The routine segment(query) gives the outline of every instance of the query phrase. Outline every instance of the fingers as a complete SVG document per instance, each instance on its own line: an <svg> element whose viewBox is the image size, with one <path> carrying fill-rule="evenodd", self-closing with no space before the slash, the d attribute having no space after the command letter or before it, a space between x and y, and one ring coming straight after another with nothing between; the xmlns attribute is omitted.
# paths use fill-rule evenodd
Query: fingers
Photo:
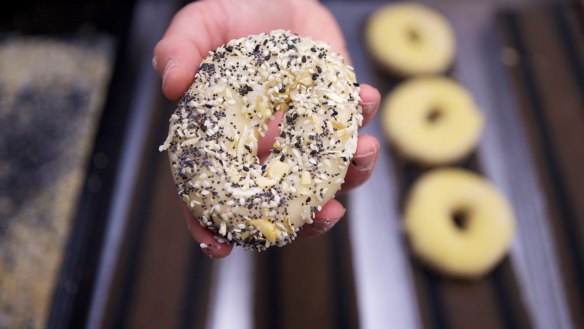
<svg viewBox="0 0 584 329"><path fill-rule="evenodd" d="M176 14L164 36L156 46L154 50L153 66L162 78L162 87L164 95L171 100L178 100L191 84L201 62L207 55L208 51L217 47L226 41L224 37L226 33L226 25L218 23L215 17L223 16L223 8L217 1L204 1L189 4Z"/></svg>
<svg viewBox="0 0 584 329"><path fill-rule="evenodd" d="M204 253L213 258L222 258L228 256L234 246L226 243L219 243L214 237L214 233L207 229L201 226L199 222L190 212L184 205L182 208L187 225L190 232L194 239L199 243L200 243L201 249Z"/></svg>
<svg viewBox="0 0 584 329"><path fill-rule="evenodd" d="M364 183L371 175L374 169L378 157L380 146L379 142L375 137L367 135L358 137L357 149L349 167L345 179L345 181L341 189L341 192L346 192Z"/></svg>
<svg viewBox="0 0 584 329"><path fill-rule="evenodd" d="M178 101L192 82L197 68L202 60L197 48L193 43L187 42L181 42L176 39L162 39L154 50L158 55L154 56L153 63L162 78L162 91L166 97L174 101Z"/></svg>
<svg viewBox="0 0 584 329"><path fill-rule="evenodd" d="M320 235L330 230L344 215L346 210L341 203L334 199L330 199L322 208L320 212L316 212L314 220L312 224L305 224L302 228L302 230L298 232L299 237L312 237Z"/></svg>
<svg viewBox="0 0 584 329"><path fill-rule="evenodd" d="M179 11L175 16L161 41L156 46L154 52L153 65L163 79L163 92L167 98L177 101L194 80L194 76L202 60L207 56L209 52L230 40L249 35L281 28L286 29L292 29L292 19L289 14L292 2L260 1L222 1L217 0L213 1L200 1L189 4Z"/></svg>
<svg viewBox="0 0 584 329"><path fill-rule="evenodd" d="M360 136L357 142L357 149L349 167L341 192L346 192L364 183L372 175L379 152L379 142L375 137L366 135ZM381 99L378 89L366 84L362 84L359 93L361 97L361 107L363 110L363 122L362 127L368 124L375 116L379 110Z"/></svg>
<svg viewBox="0 0 584 329"><path fill-rule="evenodd" d="M364 127L375 115L379 111L381 97L379 91L375 88L370 85L366 84L360 84L360 94L361 100L360 104L362 107L363 120L362 127Z"/></svg>

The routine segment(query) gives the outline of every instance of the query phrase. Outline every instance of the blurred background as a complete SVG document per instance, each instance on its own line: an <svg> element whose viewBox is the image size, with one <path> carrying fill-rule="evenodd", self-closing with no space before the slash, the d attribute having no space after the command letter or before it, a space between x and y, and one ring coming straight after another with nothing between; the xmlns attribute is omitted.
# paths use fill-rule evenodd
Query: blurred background
<svg viewBox="0 0 584 329"><path fill-rule="evenodd" d="M319 238L299 240L288 247L259 254L238 249L225 260L209 260L190 237L183 222L165 154L157 152L166 135L173 105L160 93L160 81L151 67L152 50L173 16L187 1L127 0L22 0L5 3L0 13L0 328L539 328L584 328L584 87L584 14L581 4L564 0L424 1L444 14L454 27L458 45L454 67L448 72L470 90L488 120L486 130L478 149L460 166L474 169L495 182L515 208L518 230L509 255L488 276L472 282L449 279L433 273L411 257L400 228L400 202L417 173L395 156L385 141L374 178L342 199L348 214L331 232ZM376 68L365 48L362 29L370 14L388 1L329 0L324 2L337 18L346 37L359 81L377 86L384 95L399 81ZM383 139L378 119L363 131Z"/></svg>

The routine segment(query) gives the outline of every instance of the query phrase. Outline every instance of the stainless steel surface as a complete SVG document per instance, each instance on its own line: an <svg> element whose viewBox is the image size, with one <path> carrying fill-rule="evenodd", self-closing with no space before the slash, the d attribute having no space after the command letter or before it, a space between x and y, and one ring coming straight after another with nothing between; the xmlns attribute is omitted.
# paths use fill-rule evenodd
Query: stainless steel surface
<svg viewBox="0 0 584 329"><path fill-rule="evenodd" d="M249 329L254 328L253 309L253 297L254 285L253 276L254 252L250 251L246 251L241 248L235 248L230 256L226 259L218 260L215 267L214 280L212 287L212 294L210 298L210 303L209 318L207 327L211 329L228 329L232 328Z"/></svg>

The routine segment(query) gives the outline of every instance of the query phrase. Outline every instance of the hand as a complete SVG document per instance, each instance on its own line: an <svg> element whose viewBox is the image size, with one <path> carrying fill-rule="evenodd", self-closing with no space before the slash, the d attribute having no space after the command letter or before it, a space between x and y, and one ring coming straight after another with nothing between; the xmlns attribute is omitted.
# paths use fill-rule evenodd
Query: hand
<svg viewBox="0 0 584 329"><path fill-rule="evenodd" d="M165 34L154 50L153 65L162 78L162 90L166 97L172 100L178 100L192 83L200 62L206 57L208 52L233 39L278 29L284 29L319 40L327 42L349 62L350 61L341 32L332 14L323 6L315 0L209 0L192 3L186 6L176 14ZM379 142L373 136L360 136L355 154L346 176L341 192L345 192L365 182L371 174L378 156ZM303 226L303 230L299 232L299 236L316 236L328 231L345 213L344 207L337 201L332 199L316 214L313 224ZM183 206L188 228L195 240L210 246L202 251L213 257L225 257L231 252L232 245L225 243L218 243L213 237L213 233L200 225L198 220ZM361 103L364 118L363 125L370 121L379 108L380 94L374 87L362 84L360 88ZM278 133L277 120L272 120L267 134L259 143L259 157L265 156L269 153Z"/></svg>

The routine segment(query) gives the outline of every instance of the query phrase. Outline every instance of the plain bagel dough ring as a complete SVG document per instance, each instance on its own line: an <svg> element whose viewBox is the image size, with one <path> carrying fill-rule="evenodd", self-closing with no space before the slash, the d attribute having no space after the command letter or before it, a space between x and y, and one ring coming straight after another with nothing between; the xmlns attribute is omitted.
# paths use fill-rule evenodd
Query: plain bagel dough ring
<svg viewBox="0 0 584 329"><path fill-rule="evenodd" d="M482 113L478 108L469 92L461 85L450 78L437 76L423 76L409 79L396 87L384 100L382 122L386 137L403 157L427 165L443 165L461 160L474 149L480 138L484 123Z"/></svg>
<svg viewBox="0 0 584 329"><path fill-rule="evenodd" d="M453 30L446 18L436 10L421 4L409 2L399 2L385 5L373 13L367 25L365 36L370 53L381 65L392 73L405 77L432 74L440 74L447 70L453 60L456 46Z"/></svg>
<svg viewBox="0 0 584 329"><path fill-rule="evenodd" d="M414 185L405 206L404 225L412 248L419 257L434 268L451 275L470 278L480 277L494 267L507 251L511 242L515 225L513 213L509 204L496 188L483 178L471 172L460 169L445 168L434 170L424 175ZM458 227L454 220L457 214L464 216L465 222Z"/></svg>
<svg viewBox="0 0 584 329"><path fill-rule="evenodd" d="M196 218L216 234L217 239L263 251L271 245L281 246L293 240L303 223L311 223L314 215L340 188L352 157L356 149L358 128L362 121L358 84L352 69L328 44L280 30L266 34L254 35L231 41L215 50L203 61L192 85L183 97L171 118L168 138L160 149L168 149L174 178L180 196ZM258 139L266 132L268 123L276 111L284 112L280 133L266 162L262 165L257 155Z"/></svg>

